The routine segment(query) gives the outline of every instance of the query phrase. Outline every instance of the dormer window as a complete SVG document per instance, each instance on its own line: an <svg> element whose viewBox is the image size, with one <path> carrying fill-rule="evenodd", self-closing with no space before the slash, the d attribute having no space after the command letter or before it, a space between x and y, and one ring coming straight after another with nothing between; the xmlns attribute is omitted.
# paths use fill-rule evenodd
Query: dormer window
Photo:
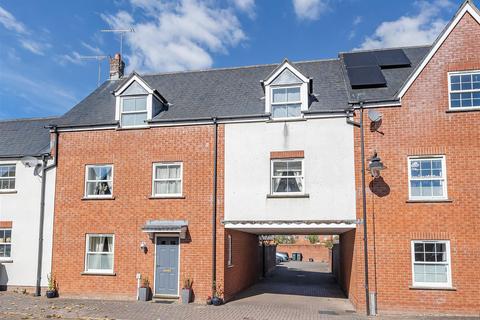
<svg viewBox="0 0 480 320"><path fill-rule="evenodd" d="M272 87L272 101L271 112L273 118L282 118L301 117L301 103L302 105L301 96L301 86L294 86L292 87Z"/></svg>
<svg viewBox="0 0 480 320"><path fill-rule="evenodd" d="M146 124L145 122L147 119L147 95L143 96L132 96L122 97L121 102L122 106L121 109L121 118L120 122L122 127L142 126Z"/></svg>
<svg viewBox="0 0 480 320"><path fill-rule="evenodd" d="M133 73L119 88L114 91L114 95L116 96L116 115L115 119L120 122L120 127L125 128L132 128L148 126L148 122L161 112L168 103L162 95L156 90L152 88L137 74Z"/></svg>
<svg viewBox="0 0 480 320"><path fill-rule="evenodd" d="M281 65L277 67L263 83L265 91L265 112L271 114L271 118L275 120L292 118L293 119L302 117L304 112L308 110L308 104L310 80L300 73L292 64L285 60Z"/></svg>

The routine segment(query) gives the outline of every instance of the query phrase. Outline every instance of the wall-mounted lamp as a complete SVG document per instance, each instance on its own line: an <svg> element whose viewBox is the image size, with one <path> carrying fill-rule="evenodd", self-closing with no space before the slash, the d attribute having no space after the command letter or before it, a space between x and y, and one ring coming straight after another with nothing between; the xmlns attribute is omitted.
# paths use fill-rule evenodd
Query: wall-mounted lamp
<svg viewBox="0 0 480 320"><path fill-rule="evenodd" d="M376 151L375 151L373 156L370 160L370 162L368 166L370 172L372 176L372 177L376 178L380 177L381 173L382 170L386 168L379 157L378 156Z"/></svg>
<svg viewBox="0 0 480 320"><path fill-rule="evenodd" d="M143 240L140 245L140 249L145 253L146 253L148 249L146 244Z"/></svg>

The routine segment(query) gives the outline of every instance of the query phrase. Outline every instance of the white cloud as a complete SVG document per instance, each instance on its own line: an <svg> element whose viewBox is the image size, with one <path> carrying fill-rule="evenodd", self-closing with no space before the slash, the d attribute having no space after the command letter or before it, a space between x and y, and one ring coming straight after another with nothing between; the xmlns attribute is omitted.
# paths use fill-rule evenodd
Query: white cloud
<svg viewBox="0 0 480 320"><path fill-rule="evenodd" d="M43 56L45 54L45 50L51 47L49 43L43 39L43 41L33 40L33 36L26 26L21 22L16 19L12 14L0 6L0 24L4 26L7 30L13 31L20 45L20 46L34 54ZM45 28L40 28L42 34L48 34L49 30ZM37 34L37 38L45 38Z"/></svg>
<svg viewBox="0 0 480 320"><path fill-rule="evenodd" d="M237 18L231 10L215 7L209 3L192 0L180 0L174 3L170 2L138 0L130 0L132 7L143 14L142 20L136 18L126 11L120 11L113 15L102 14L102 18L113 28L134 28L135 32L125 34L125 43L128 49L124 55L128 61L127 66L128 71L134 70L141 71L173 71L206 68L211 67L213 63L212 54L221 53L226 54L229 48L237 45L246 38Z"/></svg>
<svg viewBox="0 0 480 320"><path fill-rule="evenodd" d="M92 53L96 55L103 55L103 51L98 47L93 47L95 46L90 45L87 43L82 41L81 43L83 47L84 47L90 51Z"/></svg>
<svg viewBox="0 0 480 320"><path fill-rule="evenodd" d="M49 48L50 48L50 44L37 42L30 39L24 38L20 39L19 40L19 41L22 47L27 50L34 54L43 56L45 54L44 51Z"/></svg>
<svg viewBox="0 0 480 320"><path fill-rule="evenodd" d="M326 0L293 0L294 11L299 19L314 20L318 19L321 13L323 13L328 7Z"/></svg>
<svg viewBox="0 0 480 320"><path fill-rule="evenodd" d="M454 5L448 0L437 0L432 2L419 1L415 4L419 11L417 15L405 15L394 21L389 21L381 23L377 28L372 36L366 37L359 49L370 49L381 48L431 44L443 29L447 22L441 16L443 10L451 9Z"/></svg>
<svg viewBox="0 0 480 320"><path fill-rule="evenodd" d="M57 60L60 65L64 66L69 63L75 64L79 65L82 64L81 56L78 52L74 51L70 54L65 54L57 56Z"/></svg>
<svg viewBox="0 0 480 320"><path fill-rule="evenodd" d="M22 34L26 34L28 33L27 29L24 24L17 20L16 19L12 14L0 6L0 24L2 24L6 29Z"/></svg>
<svg viewBox="0 0 480 320"><path fill-rule="evenodd" d="M241 11L246 13L252 18L256 17L255 16L255 12L254 10L255 8L255 0L232 0L236 8Z"/></svg>

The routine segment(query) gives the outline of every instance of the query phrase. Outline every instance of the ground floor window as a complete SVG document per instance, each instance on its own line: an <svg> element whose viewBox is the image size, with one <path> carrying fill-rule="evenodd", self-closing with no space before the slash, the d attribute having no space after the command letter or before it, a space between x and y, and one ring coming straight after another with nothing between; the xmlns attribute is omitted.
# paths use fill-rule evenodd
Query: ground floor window
<svg viewBox="0 0 480 320"><path fill-rule="evenodd" d="M10 258L11 256L11 234L12 230L9 228L2 228L4 229L0 229L0 259L3 258Z"/></svg>
<svg viewBox="0 0 480 320"><path fill-rule="evenodd" d="M114 251L114 235L110 234L87 234L86 243L86 254L85 271L95 273L113 273Z"/></svg>
<svg viewBox="0 0 480 320"><path fill-rule="evenodd" d="M412 241L413 285L416 286L439 287L451 287L451 273L450 250L450 242L445 240L440 241L430 240L422 241L417 240Z"/></svg>
<svg viewBox="0 0 480 320"><path fill-rule="evenodd" d="M230 235L228 235L228 262L227 260L228 266L232 266L233 265L232 256L232 236Z"/></svg>

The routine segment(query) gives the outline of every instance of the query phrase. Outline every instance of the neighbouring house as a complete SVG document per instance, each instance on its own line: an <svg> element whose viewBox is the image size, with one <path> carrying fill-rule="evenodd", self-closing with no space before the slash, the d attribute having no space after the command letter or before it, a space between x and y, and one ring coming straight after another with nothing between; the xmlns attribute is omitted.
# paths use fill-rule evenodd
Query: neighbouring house
<svg viewBox="0 0 480 320"><path fill-rule="evenodd" d="M378 178L367 177L367 206L369 290L377 299L378 311L414 311L428 313L479 315L480 309L479 289L480 281L477 271L480 261L478 246L480 239L480 201L477 195L479 189L480 171L477 167L480 156L480 12L471 1L465 1L431 47L413 49L421 59L400 78L393 75L401 70L398 64L406 64L405 57L393 52L383 59L391 65L381 70L382 78L371 61L371 52L340 54L347 74L354 73L357 63L370 66L363 68L375 73L374 83L385 81L385 85L378 84L377 88L362 88L355 77L346 77L349 97L355 109L355 119L359 120L359 99L364 100L364 121L368 126L365 130L365 162L372 158L376 152L386 168ZM343 286L359 310L366 309L365 295L363 245L363 227L340 235L342 261L353 261L352 265L344 265ZM361 143L360 130L355 130L355 149L357 204L357 217L362 220L361 165ZM375 58L383 60L380 50L372 52ZM381 120L372 123L370 118L377 119L380 113ZM378 114L366 112L373 107Z"/></svg>
<svg viewBox="0 0 480 320"><path fill-rule="evenodd" d="M25 119L0 121L0 290L20 289L30 291L37 285L38 276L39 248L40 213L42 185L41 170L37 165L42 165L42 157L46 157L48 166L53 162L50 155L50 132L44 127L56 121L55 118L41 118L37 119ZM47 275L51 269L51 258L53 223L55 176L55 169L53 168L46 173L44 222L43 226L43 248L41 256L41 286L47 286Z"/></svg>
<svg viewBox="0 0 480 320"><path fill-rule="evenodd" d="M476 196L477 160L480 155L479 117L480 103L480 16L477 8L467 0L433 45L339 53L339 58L301 62L284 61L279 64L209 70L124 76L124 64L119 54L110 60L110 79L55 122L59 131L52 271L56 274L62 295L135 299L139 278L149 278L156 297L177 297L184 279L192 279L196 299L201 302L212 293L212 283L220 286L227 300L256 281L259 268L258 235L339 235L338 281L359 312L367 308L362 227L368 222L368 291L379 312L400 311L465 314L478 314L480 278L476 276L479 202ZM361 160L371 159L376 152L387 168L373 178L367 175L367 221L363 221ZM365 108L365 159L361 158L360 130L355 126Z"/></svg>

